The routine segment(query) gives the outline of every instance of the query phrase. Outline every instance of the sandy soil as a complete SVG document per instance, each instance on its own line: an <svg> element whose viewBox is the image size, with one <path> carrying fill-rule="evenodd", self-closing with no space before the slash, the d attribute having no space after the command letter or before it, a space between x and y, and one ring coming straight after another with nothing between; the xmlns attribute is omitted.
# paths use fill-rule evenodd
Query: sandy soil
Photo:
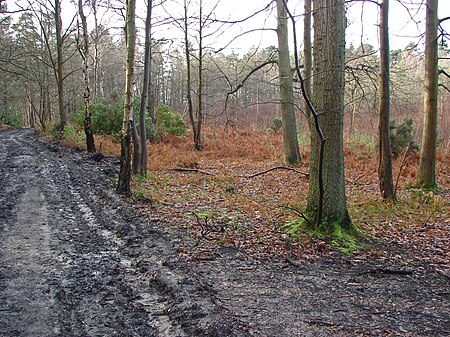
<svg viewBox="0 0 450 337"><path fill-rule="evenodd" d="M401 259L401 249L397 247L399 257L381 261L362 260L339 255L299 264L278 260L253 260L243 251L230 247L219 248L208 259L187 260L176 250L186 240L182 230L171 227L155 216L144 216L131 204L114 193L114 182L118 167L116 158L105 158L99 162L80 152L63 148L42 139L32 130L0 130L0 336L450 336L450 280L426 265Z"/></svg>

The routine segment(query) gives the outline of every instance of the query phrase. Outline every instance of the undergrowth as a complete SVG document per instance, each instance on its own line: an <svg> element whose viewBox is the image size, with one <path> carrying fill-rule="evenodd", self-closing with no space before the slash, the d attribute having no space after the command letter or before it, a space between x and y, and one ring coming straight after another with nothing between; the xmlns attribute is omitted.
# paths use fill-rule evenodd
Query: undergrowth
<svg viewBox="0 0 450 337"><path fill-rule="evenodd" d="M185 228L187 236L195 238L205 252L211 245L230 245L251 251L256 256L287 255L286 242L292 241L291 249L298 257L337 250L350 254L363 248L367 238L374 237L423 247L430 244L445 246L445 240L441 243L439 236L445 235L446 213L449 209L448 192L450 184L450 157L448 149L438 149L437 162L438 181L443 190L430 193L412 189L405 189L409 182L414 181L419 159L415 152L407 156L399 176L398 187L398 202L394 204L382 201L379 197L376 154L371 138L355 137L345 148L346 181L349 212L355 226L365 233L343 231L335 224L317 229L308 228L298 216L280 205L293 205L300 210L306 206L308 179L302 175L288 170L277 170L251 178L247 176L282 164L282 136L273 131L204 127L203 151L194 151L191 133L183 137L168 135L154 143L148 143L149 176L134 177L133 184L136 199L152 203L147 212L157 213L172 226ZM97 148L106 155L118 155L120 151L119 137L95 136ZM298 171L308 172L308 144L302 147L303 162L295 166ZM397 178L402 158L393 160L394 176ZM175 168L195 168L206 173L191 171L187 172L172 170ZM201 225L197 221L192 212L197 212ZM207 214L207 227L204 219ZM209 230L218 228L224 231Z"/></svg>

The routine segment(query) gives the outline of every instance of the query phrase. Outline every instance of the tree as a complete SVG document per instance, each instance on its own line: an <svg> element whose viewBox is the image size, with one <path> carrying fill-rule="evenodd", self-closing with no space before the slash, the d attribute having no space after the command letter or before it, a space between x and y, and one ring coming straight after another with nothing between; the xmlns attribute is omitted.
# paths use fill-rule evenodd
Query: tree
<svg viewBox="0 0 450 337"><path fill-rule="evenodd" d="M277 20L278 24L277 28L278 44L278 60L280 91L283 126L283 137L284 155L286 163L297 163L301 161L301 158L298 145L297 132L294 104L293 85L293 77L290 60L288 41L287 12L284 4L284 0L277 0Z"/></svg>
<svg viewBox="0 0 450 337"><path fill-rule="evenodd" d="M380 15L380 89L379 124L379 164L378 171L381 196L385 199L394 200L395 196L392 173L392 158L390 134L390 87L389 83L390 79L389 42L389 28L388 24L389 10L389 0L382 0L380 7L381 10Z"/></svg>
<svg viewBox="0 0 450 337"><path fill-rule="evenodd" d="M188 112L191 122L193 129L194 145L196 149L200 149L200 143L197 143L197 140L200 139L196 131L196 125L197 125L194 113L193 103L192 96L192 91L191 87L192 83L191 65L190 46L188 35L189 24L188 17L188 4L187 0L184 0L184 15L183 20L184 42L185 51L186 67L186 91L188 107Z"/></svg>
<svg viewBox="0 0 450 337"><path fill-rule="evenodd" d="M304 53L304 75L305 89L308 96L310 96L311 92L311 87L312 65L312 55L311 32L311 21L312 17L311 10L311 0L304 0L304 37L303 41L304 45L303 49ZM307 118L309 119L311 113L307 102L305 102L305 113Z"/></svg>
<svg viewBox="0 0 450 337"><path fill-rule="evenodd" d="M140 147L139 170L139 174L147 174L147 147L146 140L147 142L146 129L146 115L148 99L149 87L151 71L151 30L152 0L148 0L147 9L147 13L145 27L145 41L144 64L144 70L143 87L141 97L139 116L140 126L140 140L141 142Z"/></svg>
<svg viewBox="0 0 450 337"><path fill-rule="evenodd" d="M85 107L84 130L85 130L87 151L91 153L95 152L95 146L93 133L92 128L92 122L90 104L91 98L91 94L89 76L89 39L87 27L87 21L83 11L83 0L78 0L78 13L80 18L82 31L82 41L78 41L78 48L82 59L83 67L84 96L83 94ZM78 36L78 40L80 39Z"/></svg>
<svg viewBox="0 0 450 337"><path fill-rule="evenodd" d="M124 112L122 130L120 165L119 177L118 181L117 192L127 196L131 194L131 136L133 124L133 112L132 105L133 89L134 73L136 34L135 15L136 5L136 0L128 0L126 10L126 37L127 53L126 76L124 103Z"/></svg>
<svg viewBox="0 0 450 337"><path fill-rule="evenodd" d="M338 226L345 231L353 229L346 203L344 171L343 128L345 69L345 11L344 0L314 0L314 27L313 70L314 75L313 88L313 99L314 105L319 114L319 121L326 139L323 155L323 177L320 176L321 150L320 138L317 132L311 132L310 174L307 211L317 221L321 179L323 178L323 219L328 231Z"/></svg>
<svg viewBox="0 0 450 337"><path fill-rule="evenodd" d="M60 126L62 130L67 123L67 116L65 104L64 99L64 86L63 63L63 44L61 12L61 4L60 0L55 0L54 7L55 22L56 24L55 28L57 57L56 58L57 65L56 72L57 83L58 93L58 103L60 118Z"/></svg>
<svg viewBox="0 0 450 337"><path fill-rule="evenodd" d="M426 11L425 55L424 99L423 129L420 161L417 179L417 186L426 189L433 189L437 187L436 178L436 159L438 106L437 102L438 94L438 45L437 36L439 20L437 16L438 0L427 0Z"/></svg>

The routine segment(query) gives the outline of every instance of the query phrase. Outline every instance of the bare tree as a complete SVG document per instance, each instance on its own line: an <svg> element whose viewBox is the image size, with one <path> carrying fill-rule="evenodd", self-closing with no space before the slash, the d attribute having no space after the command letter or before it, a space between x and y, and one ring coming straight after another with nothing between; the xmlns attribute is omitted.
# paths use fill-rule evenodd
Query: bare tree
<svg viewBox="0 0 450 337"><path fill-rule="evenodd" d="M380 7L381 10L380 15L380 89L379 124L379 166L378 171L381 196L385 199L391 200L395 199L395 194L392 173L392 157L390 135L390 66L389 55L390 51L389 44L389 27L388 23L389 13L389 0L382 0Z"/></svg>
<svg viewBox="0 0 450 337"><path fill-rule="evenodd" d="M298 145L297 130L294 105L293 84L293 76L290 61L288 38L287 15L284 0L277 0L277 20L278 24L277 28L278 44L278 62L281 103L283 126L283 135L284 157L286 162L292 164L300 162L301 158Z"/></svg>
<svg viewBox="0 0 450 337"><path fill-rule="evenodd" d="M437 16L438 4L438 0L427 0L426 7L426 22L425 45L425 62L424 93L424 112L422 142L421 153L417 183L418 186L425 189L433 189L437 187L436 178L436 158L438 103L437 105L438 89L438 45L437 36L439 21Z"/></svg>
<svg viewBox="0 0 450 337"><path fill-rule="evenodd" d="M304 37L303 42L304 44L303 48L304 54L304 82L305 88L307 95L311 96L312 62L312 54L311 31L312 17L311 4L311 0L304 0ZM305 112L308 119L309 119L311 113L307 102L305 102Z"/></svg>
<svg viewBox="0 0 450 337"><path fill-rule="evenodd" d="M320 114L319 119L324 134L327 140L322 154L321 149L323 145L317 132L311 132L310 179L308 195L308 213L312 214L315 221L320 214L319 209L321 193L321 179L323 179L323 220L326 224L328 230L333 230L333 227L338 226L344 230L349 230L353 228L348 212L346 202L344 171L343 128L344 92L345 78L344 72L345 60L345 11L344 0L314 0L314 45L313 70L314 74L313 89L313 103ZM319 163L323 163L323 178L320 173L321 167Z"/></svg>
<svg viewBox="0 0 450 337"><path fill-rule="evenodd" d="M78 0L78 14L81 22L82 34L81 40L78 33L78 48L82 59L83 67L84 96L83 94L85 107L84 130L85 130L87 151L91 153L95 152L95 148L94 137L92 129L91 106L90 108L91 94L89 76L89 38L87 26L87 22L86 17L83 11L83 0Z"/></svg>
<svg viewBox="0 0 450 337"><path fill-rule="evenodd" d="M139 116L140 126L140 139L141 143L140 147L139 174L147 174L147 149L146 120L146 115L148 99L149 87L151 72L151 21L153 1L152 0L148 0L147 9L147 13L145 27L145 40L144 63L144 70L143 87L141 97Z"/></svg>
<svg viewBox="0 0 450 337"><path fill-rule="evenodd" d="M56 27L55 33L56 35L57 65L57 76L58 98L58 104L60 116L60 124L62 130L67 123L67 116L64 99L64 90L63 57L63 42L62 31L61 8L61 4L60 0L55 0L54 5L54 11Z"/></svg>
<svg viewBox="0 0 450 337"><path fill-rule="evenodd" d="M136 34L135 15L136 7L136 0L127 0L126 17L126 30L127 52L126 79L124 101L124 112L122 130L120 165L119 177L118 181L117 192L124 195L131 195L131 189L131 136L133 124L133 112L132 105L133 89L134 73Z"/></svg>

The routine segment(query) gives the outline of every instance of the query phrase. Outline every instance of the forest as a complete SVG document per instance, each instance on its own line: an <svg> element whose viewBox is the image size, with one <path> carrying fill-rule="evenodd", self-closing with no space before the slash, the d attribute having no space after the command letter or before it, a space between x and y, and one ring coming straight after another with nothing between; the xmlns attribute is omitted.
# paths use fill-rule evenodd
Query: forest
<svg viewBox="0 0 450 337"><path fill-rule="evenodd" d="M222 0L0 0L0 336L449 336L450 217L450 2L430 0L272 0L260 1Z"/></svg>
<svg viewBox="0 0 450 337"><path fill-rule="evenodd" d="M319 250L351 252L359 247L359 238L367 236L386 237L397 242L414 241L414 252L428 246L424 258L448 266L448 234L450 117L450 50L448 46L447 17L439 17L437 0L418 2L403 0L390 2L401 6L401 19L421 32L400 49L391 49L389 0L370 1L308 0L296 2L281 0L249 5L249 15L228 11L222 1L192 0L149 0L144 4L134 1L81 0L73 1L0 1L0 124L16 127L31 127L68 146L82 148L91 153L120 157L117 192L144 204L145 211L161 213L175 226L185 227L207 252L210 245L236 245L266 256L279 254L300 257ZM348 37L345 31L355 23L345 16L352 11L354 16L361 18L361 38ZM363 15L376 12L377 27L363 27ZM376 40L363 39L363 30L372 30ZM273 45L265 45L266 34L272 34ZM423 229L428 235L417 235Z"/></svg>

